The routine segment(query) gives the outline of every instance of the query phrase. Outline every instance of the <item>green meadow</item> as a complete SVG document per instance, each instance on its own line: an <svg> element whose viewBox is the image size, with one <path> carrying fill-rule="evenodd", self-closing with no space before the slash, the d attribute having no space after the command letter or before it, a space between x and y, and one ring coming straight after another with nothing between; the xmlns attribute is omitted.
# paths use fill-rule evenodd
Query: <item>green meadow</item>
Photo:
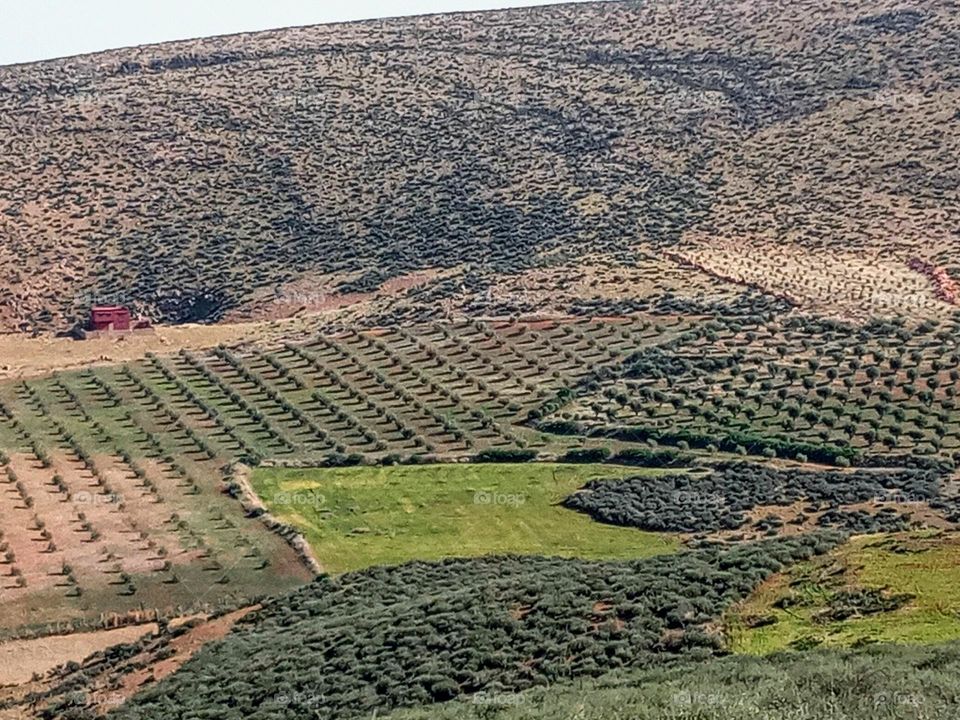
<svg viewBox="0 0 960 720"><path fill-rule="evenodd" d="M316 469L257 468L253 477L254 487L274 515L300 529L327 571L338 573L379 565L491 554L533 554L599 559L631 559L672 552L680 547L677 538L596 523L588 517L559 506L562 499L592 478L658 473L662 471L602 465L527 464L444 464L425 466L401 466Z"/></svg>
<svg viewBox="0 0 960 720"><path fill-rule="evenodd" d="M728 618L733 651L760 654L813 645L846 646L885 642L932 643L960 639L960 537L957 533L927 532L888 536L858 536L826 556L797 566L765 583ZM824 613L838 604L838 593L865 590L878 590L885 596L908 596L899 608L883 611L860 611L840 621L824 621ZM745 627L746 618L764 617L777 619L775 623L753 628ZM791 597L793 602L783 603L783 597Z"/></svg>

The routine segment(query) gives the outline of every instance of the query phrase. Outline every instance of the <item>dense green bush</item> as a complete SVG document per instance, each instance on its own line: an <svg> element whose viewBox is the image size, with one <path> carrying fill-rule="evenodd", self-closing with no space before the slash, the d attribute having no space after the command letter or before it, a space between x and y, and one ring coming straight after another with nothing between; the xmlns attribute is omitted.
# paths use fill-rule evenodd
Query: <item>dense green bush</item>
<svg viewBox="0 0 960 720"><path fill-rule="evenodd" d="M647 467L660 467L683 466L691 464L696 459L694 455L687 453L681 453L669 448L650 449L646 448L628 448L620 451L610 459L611 463Z"/></svg>
<svg viewBox="0 0 960 720"><path fill-rule="evenodd" d="M830 464L837 464L855 462L858 457L857 449L827 443L814 444L732 430L716 434L699 433L683 429L668 430L641 426L614 426L588 427L574 421L562 420L549 420L536 423L536 428L542 432L563 435L581 435L606 438L626 442L644 443L652 440L662 444L675 445L685 443L687 447L734 453L738 453L744 448L748 454L757 455L769 454L773 456L789 458L804 455L809 461Z"/></svg>
<svg viewBox="0 0 960 720"><path fill-rule="evenodd" d="M309 717L358 717L400 706L420 705L484 691L511 692L572 678L596 676L617 668L653 666L683 658L703 660L723 651L719 637L709 631L721 613L773 572L834 547L842 536L834 532L734 546L711 548L631 562L599 562L529 557L506 557L410 564L320 579L289 596L270 602L224 641L204 648L176 674L149 689L114 714L115 720L167 720L173 718L300 720Z"/></svg>
<svg viewBox="0 0 960 720"><path fill-rule="evenodd" d="M856 649L822 649L777 654L761 657L740 655L698 664L682 664L676 667L617 672L596 680L567 683L520 693L489 693L474 699L396 712L389 720L532 720L552 719L605 720L950 720L960 717L960 698L956 691L956 679L960 673L960 643L922 647L882 645Z"/></svg>
<svg viewBox="0 0 960 720"><path fill-rule="evenodd" d="M747 521L747 512L759 506L787 506L803 500L826 505L830 508L882 499L893 501L934 502L940 499L940 474L933 470L902 469L890 471L857 470L849 472L784 469L744 462L720 463L707 475L680 473L652 477L644 476L620 479L596 479L566 499L563 506L588 514L598 521L648 530L693 533L741 528ZM903 526L903 518L886 516L872 520L862 517L868 514L835 512L824 519L824 524L844 527L854 531L893 529Z"/></svg>
<svg viewBox="0 0 960 720"><path fill-rule="evenodd" d="M474 462L483 463L520 463L533 461L537 456L537 451L528 449L504 448L489 448L481 451L472 457Z"/></svg>
<svg viewBox="0 0 960 720"><path fill-rule="evenodd" d="M892 508L884 508L875 513L870 513L863 510L845 510L831 508L817 518L817 526L840 528L855 534L861 534L899 532L910 528L912 523L909 514L899 512Z"/></svg>
<svg viewBox="0 0 960 720"><path fill-rule="evenodd" d="M559 459L560 462L569 463L599 463L603 462L609 458L611 453L609 448L602 447L600 448L576 448L570 449L563 455Z"/></svg>
<svg viewBox="0 0 960 720"><path fill-rule="evenodd" d="M347 467L358 466L364 464L366 460L364 455L357 453L343 454L345 453L328 453L319 464L323 467Z"/></svg>
<svg viewBox="0 0 960 720"><path fill-rule="evenodd" d="M810 461L829 464L839 464L843 458L849 462L856 458L858 454L854 448L828 444L814 444L732 430L725 431L721 434L707 434L682 429L670 430L633 426L625 427L593 428L587 433L592 436L600 436L623 441L638 442L654 441L674 445L682 441L687 443L690 447L705 449L712 445L718 450L724 452L737 452L740 446L746 447L748 454L759 455L772 452L775 457L794 457L798 454L804 454Z"/></svg>

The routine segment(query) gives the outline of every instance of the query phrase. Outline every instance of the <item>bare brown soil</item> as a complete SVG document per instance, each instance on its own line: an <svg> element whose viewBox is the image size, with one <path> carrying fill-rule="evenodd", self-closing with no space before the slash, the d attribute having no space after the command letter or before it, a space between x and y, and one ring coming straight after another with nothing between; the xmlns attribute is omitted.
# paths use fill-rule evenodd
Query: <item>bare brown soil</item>
<svg viewBox="0 0 960 720"><path fill-rule="evenodd" d="M115 645L132 642L159 630L156 623L133 625L115 629L56 636L50 636L26 640L16 640L0 643L0 686L26 684L35 675L40 676L55 668L68 662L80 662L92 654Z"/></svg>
<svg viewBox="0 0 960 720"><path fill-rule="evenodd" d="M294 318L275 322L257 321L230 324L159 326L151 333L117 334L82 340L46 335L35 337L19 334L0 334L0 379L37 377L60 371L96 365L114 364L140 359L148 353L175 353L181 349L198 350L225 344L277 340L287 337L301 336L316 326L317 319L299 319Z"/></svg>
<svg viewBox="0 0 960 720"><path fill-rule="evenodd" d="M50 701L44 700L31 704L27 698L30 693L39 698L47 693L53 702L67 691L79 690L86 696L88 709L100 716L119 706L138 691L172 674L206 644L223 638L243 617L259 609L260 605L253 605L213 618L202 613L169 621L166 632L155 623L133 625L115 629L0 643L0 701L11 703L11 708L0 711L0 720L26 720L38 717L40 712ZM140 641L144 642L140 652L124 660L89 663L90 658L116 645ZM70 662L79 664L79 669L65 671L63 666ZM191 626L184 631L171 634L177 627ZM82 673L82 683L75 684Z"/></svg>

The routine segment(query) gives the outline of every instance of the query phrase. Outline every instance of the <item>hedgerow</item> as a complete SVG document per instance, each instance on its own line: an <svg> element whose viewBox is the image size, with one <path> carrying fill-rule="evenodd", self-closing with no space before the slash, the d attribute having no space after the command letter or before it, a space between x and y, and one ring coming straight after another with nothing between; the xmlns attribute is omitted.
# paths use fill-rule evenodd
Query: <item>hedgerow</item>
<svg viewBox="0 0 960 720"><path fill-rule="evenodd" d="M857 450L851 447L828 444L815 444L733 430L714 433L704 433L681 429L661 429L652 427L630 426L589 427L573 421L566 420L556 421L551 420L537 423L535 427L542 432L564 435L582 435L590 437L599 437L626 442L653 442L670 445L685 444L689 447L742 454L761 455L772 451L773 456L791 458L801 455L813 462L846 466L850 464L855 464L859 454Z"/></svg>
<svg viewBox="0 0 960 720"><path fill-rule="evenodd" d="M533 461L537 456L537 451L528 449L500 448L489 448L481 451L473 456L473 461L480 463L516 463Z"/></svg>

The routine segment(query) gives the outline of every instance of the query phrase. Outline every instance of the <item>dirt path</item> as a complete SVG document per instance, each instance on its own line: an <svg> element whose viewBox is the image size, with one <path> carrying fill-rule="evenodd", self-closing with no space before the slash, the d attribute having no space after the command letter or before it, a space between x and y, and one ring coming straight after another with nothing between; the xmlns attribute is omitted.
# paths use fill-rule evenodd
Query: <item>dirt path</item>
<svg viewBox="0 0 960 720"><path fill-rule="evenodd" d="M170 642L164 658L158 661L147 656L132 657L130 665L134 666L142 661L145 666L125 674L120 686L94 696L101 699L98 709L102 712L107 712L127 700L146 686L156 683L176 671L206 644L223 638L230 632L238 621L250 613L260 609L261 605L254 605L237 610L214 619L202 622Z"/></svg>
<svg viewBox="0 0 960 720"><path fill-rule="evenodd" d="M86 340L45 336L35 338L20 334L0 334L0 379L35 377L55 371L81 368L86 366L131 361L141 358L147 353L174 353L182 349L196 350L213 347L221 343L227 344L263 340L278 340L310 330L311 318L292 318L284 320L216 325L195 325L159 326L151 332L99 337Z"/></svg>

